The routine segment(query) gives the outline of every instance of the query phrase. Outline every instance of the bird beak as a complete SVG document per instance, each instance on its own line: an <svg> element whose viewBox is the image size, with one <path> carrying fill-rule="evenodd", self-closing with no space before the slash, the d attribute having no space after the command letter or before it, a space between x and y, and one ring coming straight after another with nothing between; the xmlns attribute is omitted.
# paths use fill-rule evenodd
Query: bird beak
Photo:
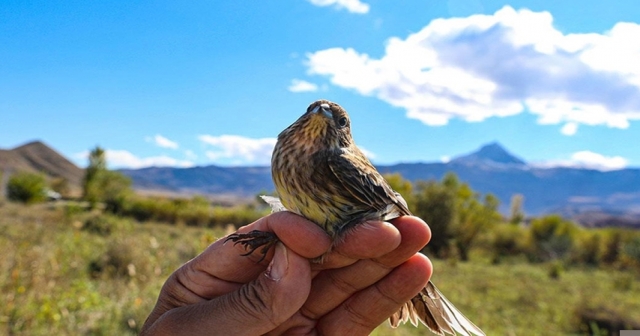
<svg viewBox="0 0 640 336"><path fill-rule="evenodd" d="M333 117L333 115L329 105L325 103L319 105L314 107L314 109L310 112L315 113L321 113L327 117L327 118L332 119Z"/></svg>

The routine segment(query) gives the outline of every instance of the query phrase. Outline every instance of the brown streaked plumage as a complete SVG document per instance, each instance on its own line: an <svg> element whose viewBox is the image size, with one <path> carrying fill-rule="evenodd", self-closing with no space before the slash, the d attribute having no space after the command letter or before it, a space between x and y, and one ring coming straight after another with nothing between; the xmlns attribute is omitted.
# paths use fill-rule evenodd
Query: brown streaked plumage
<svg viewBox="0 0 640 336"><path fill-rule="evenodd" d="M347 230L367 220L388 220L404 215L411 215L406 203L400 194L394 191L355 144L351 136L350 121L346 111L336 103L320 100L311 104L306 111L297 121L280 133L272 158L272 175L282 206L288 210L303 216L319 225L336 240L341 238ZM388 319L393 327L409 321L416 326L419 320L437 334L485 335L482 331L457 310L430 281L425 288ZM262 233L254 232L249 234L236 234L227 238L250 248L249 254L262 245L268 248L271 244ZM273 205L280 207L272 198L266 200Z"/></svg>

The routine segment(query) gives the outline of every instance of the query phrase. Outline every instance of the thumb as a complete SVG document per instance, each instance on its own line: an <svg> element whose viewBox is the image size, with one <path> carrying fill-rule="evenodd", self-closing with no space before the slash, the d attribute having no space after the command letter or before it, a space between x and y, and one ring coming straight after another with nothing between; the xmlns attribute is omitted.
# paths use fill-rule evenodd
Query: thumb
<svg viewBox="0 0 640 336"><path fill-rule="evenodd" d="M266 270L254 280L244 285L238 290L200 304L182 307L171 311L163 317L164 321L157 321L166 327L172 325L168 330L172 330L173 334L196 335L224 334L233 335L255 335L264 334L275 328L284 322L300 309L309 295L311 283L311 274L309 262L306 258L302 257L278 242L276 246L273 258Z"/></svg>

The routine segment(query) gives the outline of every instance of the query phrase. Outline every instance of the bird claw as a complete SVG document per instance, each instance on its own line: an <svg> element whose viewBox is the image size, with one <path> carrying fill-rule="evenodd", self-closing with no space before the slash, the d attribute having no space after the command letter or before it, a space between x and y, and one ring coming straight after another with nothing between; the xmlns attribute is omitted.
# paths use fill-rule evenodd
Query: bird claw
<svg viewBox="0 0 640 336"><path fill-rule="evenodd" d="M272 232L254 230L248 233L234 233L230 235L225 239L225 243L230 240L234 242L234 246L238 244L243 245L246 250L250 250L246 253L242 254L242 256L248 256L261 247L259 253L263 254L258 263L264 260L269 249L278 242L277 236Z"/></svg>

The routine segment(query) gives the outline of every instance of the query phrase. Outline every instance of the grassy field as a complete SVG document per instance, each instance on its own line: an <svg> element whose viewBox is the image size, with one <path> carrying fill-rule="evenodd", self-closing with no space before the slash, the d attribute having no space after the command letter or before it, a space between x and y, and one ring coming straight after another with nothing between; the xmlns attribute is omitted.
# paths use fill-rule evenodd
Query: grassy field
<svg viewBox="0 0 640 336"><path fill-rule="evenodd" d="M197 254L218 237L227 233L232 227L215 229L135 221L81 210L74 206L33 205L26 206L0 202L0 243L2 254L0 263L0 334L13 335L117 335L136 334L154 304L161 285L174 269ZM445 295L489 335L547 335L602 334L607 325L614 329L623 325L640 327L640 277L636 270L603 269L579 267L564 269L557 264L530 264L524 259L508 259L497 265L481 251L472 251L470 263L436 259L433 280ZM430 335L424 327L417 329L407 325L394 331L385 324L374 331L374 335Z"/></svg>

